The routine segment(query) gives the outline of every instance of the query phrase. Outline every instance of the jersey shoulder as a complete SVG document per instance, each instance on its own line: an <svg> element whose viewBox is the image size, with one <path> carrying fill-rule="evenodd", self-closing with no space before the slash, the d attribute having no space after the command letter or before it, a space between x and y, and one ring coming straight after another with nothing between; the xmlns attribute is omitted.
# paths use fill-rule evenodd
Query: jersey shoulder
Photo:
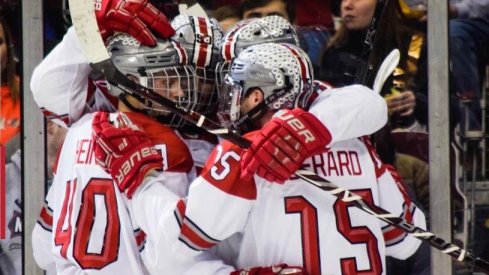
<svg viewBox="0 0 489 275"><path fill-rule="evenodd" d="M192 169L194 165L191 154L187 146L180 136L172 129L168 126L160 123L143 114L131 112L126 115L136 124L143 129L155 146L162 151L163 157L168 160L164 162L168 165L167 171L176 172L188 172Z"/></svg>
<svg viewBox="0 0 489 275"><path fill-rule="evenodd" d="M247 199L256 199L257 191L254 179L248 180L241 179L241 167L240 162L242 153L245 149L241 148L227 140L223 140L212 152L200 176L207 182L224 192L235 196ZM252 132L243 136L251 141L256 136L257 132Z"/></svg>

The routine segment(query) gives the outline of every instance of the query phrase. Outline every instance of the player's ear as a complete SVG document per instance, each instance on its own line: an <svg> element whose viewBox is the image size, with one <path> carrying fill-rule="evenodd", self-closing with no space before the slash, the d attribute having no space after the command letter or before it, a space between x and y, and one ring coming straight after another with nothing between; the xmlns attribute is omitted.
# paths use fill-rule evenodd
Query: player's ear
<svg viewBox="0 0 489 275"><path fill-rule="evenodd" d="M127 78L134 82L139 83L139 81L138 77L135 76L130 74L125 75L127 76Z"/></svg>
<svg viewBox="0 0 489 275"><path fill-rule="evenodd" d="M132 96L128 94L125 94L125 98L130 105L135 108L138 109L144 108L144 105L138 100ZM123 112L132 111L132 109L128 106L121 100L119 100L118 103L118 110ZM139 78L136 76L130 74L126 74L127 78L134 82L139 83Z"/></svg>
<svg viewBox="0 0 489 275"><path fill-rule="evenodd" d="M250 98L250 102L251 102L253 106L255 106L262 102L264 99L264 95L260 88L252 88L248 93L248 97Z"/></svg>

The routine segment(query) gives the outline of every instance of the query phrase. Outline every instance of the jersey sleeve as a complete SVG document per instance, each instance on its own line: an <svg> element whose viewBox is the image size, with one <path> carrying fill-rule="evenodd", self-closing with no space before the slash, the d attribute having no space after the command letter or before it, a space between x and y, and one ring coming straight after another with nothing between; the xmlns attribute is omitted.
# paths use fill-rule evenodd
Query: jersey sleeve
<svg viewBox="0 0 489 275"><path fill-rule="evenodd" d="M195 259L193 263L189 265L184 275L200 274L201 275L228 275L236 269L231 265L226 264L222 259L216 256L212 253L207 252L203 252L198 255Z"/></svg>
<svg viewBox="0 0 489 275"><path fill-rule="evenodd" d="M339 88L324 89L313 102L308 111L314 115L327 127L331 134L332 138L332 143L372 134L385 125L387 121L387 107L385 101L382 97L365 86L359 85L352 85Z"/></svg>
<svg viewBox="0 0 489 275"><path fill-rule="evenodd" d="M423 229L426 229L426 219L424 213L411 200L404 184L394 167L381 162L372 145L366 136L364 140L369 150L369 152L375 165L379 194L379 206L385 210L399 217L401 217L407 222ZM383 222L382 230L386 246L386 255L402 260L406 259L414 254L421 244L421 240L392 225Z"/></svg>
<svg viewBox="0 0 489 275"><path fill-rule="evenodd" d="M381 207L403 218L408 222L423 229L426 229L426 221L424 213L411 201L400 177L392 166L387 166L384 172L379 179L379 183ZM421 240L393 226L386 224L383 228L383 232L386 245L386 255L402 260L406 259L414 254L421 244Z"/></svg>
<svg viewBox="0 0 489 275"><path fill-rule="evenodd" d="M35 69L31 78L30 87L36 102L46 116L62 126L69 126L83 115L87 99L89 84L88 77L92 70L86 58L82 53L73 27L71 27L65 35L63 39L42 61Z"/></svg>
<svg viewBox="0 0 489 275"><path fill-rule="evenodd" d="M181 225L181 218L178 213L184 203L179 197L165 187L165 182L178 181L185 180L181 173L156 172L152 172L145 178L144 187L137 191L131 200L136 221L141 227L146 234L146 242L142 255L146 266L150 274L229 274L233 267L227 265L219 258L209 251L204 251L196 255L191 255L178 253L179 239L178 241Z"/></svg>
<svg viewBox="0 0 489 275"><path fill-rule="evenodd" d="M185 209L180 210L180 215L183 217L180 236L182 247L190 254L210 249L236 233L242 232L246 224L250 212L256 200L257 192L254 180L245 181L240 178L240 157L241 149L225 141L222 145L218 145L211 155L207 166L199 177L191 184Z"/></svg>
<svg viewBox="0 0 489 275"><path fill-rule="evenodd" d="M53 211L49 204L49 200L52 195L51 188L47 196L44 204L40 212L37 223L35 225L32 234L32 240L33 253L34 259L39 267L45 270L53 270L55 267L55 261L52 252L50 251L51 247L52 234L53 222Z"/></svg>
<svg viewBox="0 0 489 275"><path fill-rule="evenodd" d="M186 180L186 176L182 173L152 172L146 177L142 188L138 189L130 201L133 211L133 216L137 225L146 233L146 241L142 256L145 264L148 270L151 274L182 274L185 267L191 259L187 259L178 255L171 249L178 240L179 226L174 214L175 208L180 197L165 187L165 182Z"/></svg>

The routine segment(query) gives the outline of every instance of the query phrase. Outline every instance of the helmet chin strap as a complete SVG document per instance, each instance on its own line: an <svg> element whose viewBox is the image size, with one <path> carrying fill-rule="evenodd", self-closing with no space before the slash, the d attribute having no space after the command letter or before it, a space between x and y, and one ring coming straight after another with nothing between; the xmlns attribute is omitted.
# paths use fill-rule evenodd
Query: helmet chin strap
<svg viewBox="0 0 489 275"><path fill-rule="evenodd" d="M264 104L264 100L258 104L258 105L254 107L247 113L244 116L234 123L232 127L239 130L243 134L260 128L259 121L267 112L270 109L267 104Z"/></svg>
<svg viewBox="0 0 489 275"><path fill-rule="evenodd" d="M260 129L259 120L272 108L268 107L277 100L281 98L291 91L291 86L289 83L285 88L278 90L274 91L272 95L266 98L241 117L236 121L232 123L232 129L242 133L244 133L255 130Z"/></svg>
<svg viewBox="0 0 489 275"><path fill-rule="evenodd" d="M141 103L145 102L144 101L143 99L138 96L134 95L129 95L125 93L121 93L119 96L119 100L123 102L122 103L132 111L135 112L146 114L146 113L144 110L137 108L134 104L129 101L128 96L130 96L134 98L140 102Z"/></svg>

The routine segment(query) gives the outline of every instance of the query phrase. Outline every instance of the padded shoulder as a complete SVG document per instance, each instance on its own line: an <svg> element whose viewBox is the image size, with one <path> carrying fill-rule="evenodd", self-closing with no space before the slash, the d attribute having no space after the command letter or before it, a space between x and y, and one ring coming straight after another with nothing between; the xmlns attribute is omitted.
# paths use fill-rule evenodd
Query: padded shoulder
<svg viewBox="0 0 489 275"><path fill-rule="evenodd" d="M162 150L162 154L164 158L166 157L165 163L168 167L167 171L176 172L188 172L192 169L194 164L188 147L178 134L173 129L166 125L160 123L142 114L131 112L126 114L133 122L144 130L150 139L155 145L157 149Z"/></svg>

